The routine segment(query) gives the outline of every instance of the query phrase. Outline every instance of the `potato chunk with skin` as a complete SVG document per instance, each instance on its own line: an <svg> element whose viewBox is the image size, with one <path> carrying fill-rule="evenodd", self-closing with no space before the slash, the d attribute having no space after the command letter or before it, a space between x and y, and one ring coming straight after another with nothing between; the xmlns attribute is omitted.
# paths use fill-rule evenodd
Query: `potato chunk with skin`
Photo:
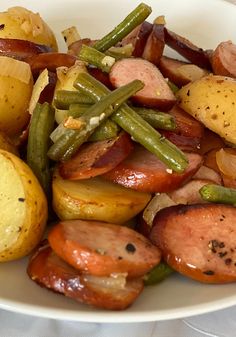
<svg viewBox="0 0 236 337"><path fill-rule="evenodd" d="M0 21L2 28L0 31L0 38L11 38L15 39L26 40L36 43L46 45L50 47L55 51L59 50L58 49L57 42L54 35L53 31L51 29L40 16L38 13L35 13L23 7L18 6L9 8L7 11L0 13Z"/></svg>
<svg viewBox="0 0 236 337"><path fill-rule="evenodd" d="M228 77L209 75L199 80L189 84L180 89L177 95L180 107L198 120L202 122L205 126L219 135L227 141L236 144L236 80Z"/></svg>
<svg viewBox="0 0 236 337"><path fill-rule="evenodd" d="M30 253L41 240L45 228L47 217L47 202L43 191L38 181L29 167L20 159L13 154L0 149L0 207L1 211L0 224L0 262L3 262L20 258Z"/></svg>
<svg viewBox="0 0 236 337"><path fill-rule="evenodd" d="M99 177L92 178L85 180L71 181L62 179L56 171L53 180L53 208L60 219L65 220L79 219L88 220L95 220L115 223L116 224L120 224L124 223L132 218L145 208L151 197L151 193L138 192L107 181Z"/></svg>

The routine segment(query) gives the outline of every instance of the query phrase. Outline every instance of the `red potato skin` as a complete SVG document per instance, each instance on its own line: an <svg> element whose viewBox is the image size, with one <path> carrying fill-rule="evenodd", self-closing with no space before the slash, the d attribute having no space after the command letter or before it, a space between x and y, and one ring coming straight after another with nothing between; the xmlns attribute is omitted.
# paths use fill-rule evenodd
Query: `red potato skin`
<svg viewBox="0 0 236 337"><path fill-rule="evenodd" d="M34 43L29 41L17 39L0 38L0 55L2 56L6 56L14 58L23 61L29 57L42 53L45 53L52 52L51 48L45 45L42 45Z"/></svg>
<svg viewBox="0 0 236 337"><path fill-rule="evenodd" d="M110 290L101 286L92 284L86 280L86 275L81 274L75 269L59 258L52 250L50 246L45 244L39 248L30 259L27 270L29 277L35 282L41 286L53 291L60 293L77 301L83 303L100 308L114 310L123 310L131 305L143 290L143 281L140 279L131 280L127 282L125 289L119 290Z"/></svg>
<svg viewBox="0 0 236 337"><path fill-rule="evenodd" d="M158 65L163 54L165 43L164 25L162 24L153 24L152 32L150 34L146 42L146 44L143 52L142 57L143 58L156 65Z"/></svg>
<svg viewBox="0 0 236 337"><path fill-rule="evenodd" d="M84 144L74 156L66 162L62 162L59 166L59 172L61 176L65 179L74 180L82 179L86 179L100 175L105 173L112 169L116 166L128 156L132 151L134 147L130 137L127 133L123 132L114 139L112 139Z"/></svg>
<svg viewBox="0 0 236 337"><path fill-rule="evenodd" d="M107 88L112 89L113 89L113 87L110 81L109 76L107 73L101 72L103 71L97 68L87 67L87 69L90 75L91 75L100 82L104 84Z"/></svg>
<svg viewBox="0 0 236 337"><path fill-rule="evenodd" d="M122 162L112 170L103 175L104 178L129 188L144 192L156 193L173 191L189 180L196 172L202 164L202 158L200 155L193 153L185 153L189 160L189 166L182 174L173 172L170 174L167 170L167 166L160 161L156 156L140 146L136 145L135 149L127 159Z"/></svg>
<svg viewBox="0 0 236 337"><path fill-rule="evenodd" d="M230 41L225 41L227 42L221 42L217 47L213 53L211 57L211 62L214 74L217 75L227 76L231 77L236 78L236 45L234 44Z"/></svg>
<svg viewBox="0 0 236 337"><path fill-rule="evenodd" d="M227 283L236 281L236 232L235 228L236 212L236 208L231 206L220 204L197 204L195 205L182 205L174 206L161 210L156 216L154 220L154 224L150 234L150 240L161 249L164 260L174 269L180 273L195 280L206 283Z"/></svg>
<svg viewBox="0 0 236 337"><path fill-rule="evenodd" d="M129 278L136 278L142 276L160 262L161 256L159 249L155 246L145 237L133 230L127 227L95 221L71 220L73 221L62 221L52 228L49 233L48 238L50 245L55 252L64 260L75 268L89 274L97 276L108 276L112 273L127 273Z"/></svg>
<svg viewBox="0 0 236 337"><path fill-rule="evenodd" d="M78 58L75 56L63 53L57 53L51 52L53 53L43 53L29 57L24 61L28 63L29 63L32 72L34 76L39 74L40 71L45 69L46 67L50 72L55 72L57 67L65 66L69 68L69 67L73 66L76 61Z"/></svg>
<svg viewBox="0 0 236 337"><path fill-rule="evenodd" d="M209 51L205 51L201 48L198 47L191 42L187 39L165 28L165 41L168 46L175 50L181 55L191 62L192 63L202 68L208 69L211 70L210 56L210 52Z"/></svg>
<svg viewBox="0 0 236 337"><path fill-rule="evenodd" d="M141 57L143 53L147 40L152 30L153 25L150 23L146 21L145 20L142 24L137 27L121 41L121 45L123 46L128 44L132 44L134 49L132 55L135 57Z"/></svg>
<svg viewBox="0 0 236 337"><path fill-rule="evenodd" d="M160 72L155 65L148 61L140 58L125 58L116 62L111 69L109 75L112 85L116 88L127 84L133 80L137 79L141 80L144 84L144 88L137 93L136 95L132 96L132 100L135 102L148 107L152 107L162 109L163 111L167 111L171 109L176 102L176 99L174 95Z"/></svg>

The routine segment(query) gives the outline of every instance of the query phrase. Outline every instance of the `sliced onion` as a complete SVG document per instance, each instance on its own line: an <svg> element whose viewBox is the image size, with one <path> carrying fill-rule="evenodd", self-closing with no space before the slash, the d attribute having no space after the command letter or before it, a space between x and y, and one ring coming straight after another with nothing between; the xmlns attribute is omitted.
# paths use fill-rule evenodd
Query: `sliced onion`
<svg viewBox="0 0 236 337"><path fill-rule="evenodd" d="M90 275L86 275L85 274L84 279L90 283L92 283L100 287L102 286L102 287L114 289L125 289L127 273L114 273L109 276L111 277L101 277Z"/></svg>
<svg viewBox="0 0 236 337"><path fill-rule="evenodd" d="M176 204L166 193L160 193L162 194L157 193L151 200L147 206L146 207L143 213L143 218L147 224L147 225L151 227L155 216L160 210L167 207L172 206Z"/></svg>
<svg viewBox="0 0 236 337"><path fill-rule="evenodd" d="M236 179L236 150L234 149L223 149L223 148L216 152L216 161L219 168L222 173L228 177L235 179Z"/></svg>
<svg viewBox="0 0 236 337"><path fill-rule="evenodd" d="M178 68L177 71L180 75L186 78L190 81L193 82L207 75L208 73L207 71L193 64L185 64L187 65L183 65Z"/></svg>
<svg viewBox="0 0 236 337"><path fill-rule="evenodd" d="M49 83L49 77L48 70L46 69L43 70L45 71L42 71L34 85L32 94L31 99L29 105L29 113L32 114L35 108L35 107L39 100L40 96L42 92Z"/></svg>
<svg viewBox="0 0 236 337"><path fill-rule="evenodd" d="M0 76L5 76L15 78L24 83L29 84L30 81L32 77L32 75L30 67L28 63L21 61L5 56L0 56Z"/></svg>

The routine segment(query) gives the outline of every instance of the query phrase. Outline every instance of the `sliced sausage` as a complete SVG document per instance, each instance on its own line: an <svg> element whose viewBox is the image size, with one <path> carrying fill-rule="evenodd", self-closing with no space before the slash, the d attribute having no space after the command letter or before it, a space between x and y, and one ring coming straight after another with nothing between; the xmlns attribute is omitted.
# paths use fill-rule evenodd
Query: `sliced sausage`
<svg viewBox="0 0 236 337"><path fill-rule="evenodd" d="M191 180L188 182L183 186L167 194L176 204L190 204L205 203L205 202L201 197L199 191L201 187L208 184L212 184L212 180L200 179L193 179L195 180Z"/></svg>
<svg viewBox="0 0 236 337"><path fill-rule="evenodd" d="M202 68L209 69L210 71L211 67L211 66L209 58L209 52L204 51L203 49L198 47L191 42L187 39L165 28L165 40L167 45L178 52L178 53L184 57L192 63Z"/></svg>
<svg viewBox="0 0 236 337"><path fill-rule="evenodd" d="M220 136L210 130L206 128L205 127L203 136L201 139L199 153L203 155L214 149L219 149L225 146L224 142Z"/></svg>
<svg viewBox="0 0 236 337"><path fill-rule="evenodd" d="M200 139L196 137L190 137L179 134L174 131L160 130L159 132L166 138L171 142L177 146L177 147L183 151L192 152L198 152L198 150L200 146Z"/></svg>
<svg viewBox="0 0 236 337"><path fill-rule="evenodd" d="M168 112L174 117L176 124L176 129L173 131L181 135L188 137L198 138L199 140L203 137L204 133L204 128L203 124L196 120L177 105L176 105Z"/></svg>
<svg viewBox="0 0 236 337"><path fill-rule="evenodd" d="M88 46L92 46L95 42L95 40L91 40L90 38L85 38L78 40L74 42L68 46L68 53L71 55L78 56L80 52L81 48L83 44Z"/></svg>
<svg viewBox="0 0 236 337"><path fill-rule="evenodd" d="M48 245L44 245L38 249L30 260L28 265L27 272L30 278L41 286L62 294L75 300L86 304L105 309L117 310L121 310L125 309L131 305L141 292L143 288L143 281L139 279L130 280L126 281L124 275L116 275L116 277L96 277L82 274L58 257Z"/></svg>
<svg viewBox="0 0 236 337"><path fill-rule="evenodd" d="M131 155L112 170L103 175L107 179L124 186L130 188L140 191L153 193L158 192L169 192L179 187L193 176L199 168L202 163L202 158L200 155L193 153L185 153L190 163L184 173L176 173L168 170L167 166L163 163L154 155L141 146L137 145Z"/></svg>
<svg viewBox="0 0 236 337"><path fill-rule="evenodd" d="M164 25L162 24L153 24L153 27L151 32L146 42L146 44L143 52L142 57L143 58L156 65L158 65L163 54L165 43Z"/></svg>
<svg viewBox="0 0 236 337"><path fill-rule="evenodd" d="M164 77L168 78L168 79L179 87L183 87L181 86L188 84L186 83L192 82L208 74L206 70L201 68L196 65L181 61L169 57L163 56L162 56L159 63L158 67L162 73Z"/></svg>
<svg viewBox="0 0 236 337"><path fill-rule="evenodd" d="M63 221L54 226L49 233L48 238L50 244L53 250L64 260L75 268L89 274L97 276L108 276L114 273L127 273L129 278L142 276L160 262L160 252L158 248L153 245L150 241L135 231L127 227L95 221L70 220L72 221Z"/></svg>
<svg viewBox="0 0 236 337"><path fill-rule="evenodd" d="M17 39L0 38L0 55L2 55L14 58L19 60L23 60L23 61L27 58L37 54L44 53L52 52L52 49L48 46L34 43L29 41Z"/></svg>
<svg viewBox="0 0 236 337"><path fill-rule="evenodd" d="M141 57L146 44L146 42L152 30L153 25L150 23L146 21L145 21L140 25L138 26L121 41L121 45L123 46L131 43L134 49L132 55L135 57Z"/></svg>
<svg viewBox="0 0 236 337"><path fill-rule="evenodd" d="M221 42L217 47L213 53L212 55L211 62L214 74L217 75L227 76L236 78L236 45L231 42L233 41L227 41L225 42Z"/></svg>
<svg viewBox="0 0 236 337"><path fill-rule="evenodd" d="M104 85L110 89L112 89L113 88L109 78L109 75L101 70L97 68L93 67L87 67L87 69L90 75L91 75L100 82L104 84Z"/></svg>
<svg viewBox="0 0 236 337"><path fill-rule="evenodd" d="M236 208L232 206L217 204L198 204L194 205L183 205L173 206L160 211L154 220L154 225L151 231L150 238L162 251L164 259L172 268L184 275L199 281L209 283L224 283L236 281L236 230L235 226L236 218Z"/></svg>
<svg viewBox="0 0 236 337"><path fill-rule="evenodd" d="M116 166L122 161L130 154L133 149L133 144L130 137L127 133L123 132L115 138L107 140L88 143L84 144L79 150L72 158L67 161L60 164L59 169L60 175L65 179L73 180L82 179L86 179L100 175L105 173L112 169Z"/></svg>
<svg viewBox="0 0 236 337"><path fill-rule="evenodd" d="M174 105L176 101L175 97L164 78L156 66L146 60L137 58L125 58L116 62L111 69L110 74L110 81L114 87L119 87L125 85L133 80L137 79L141 80L144 84L144 88L132 97L134 101L143 105L150 107L154 107L159 108L163 110L168 110Z"/></svg>
<svg viewBox="0 0 236 337"><path fill-rule="evenodd" d="M37 75L40 71L45 69L46 68L51 71L54 72L56 71L56 68L63 66L69 67L73 66L75 62L78 58L76 56L67 54L65 53L57 53L51 52L53 53L43 53L29 57L29 58L25 59L25 63L26 61L31 66L31 70L33 74L33 75Z"/></svg>
<svg viewBox="0 0 236 337"><path fill-rule="evenodd" d="M222 184L222 179L220 174L216 171L211 168L208 167L204 165L203 164L195 174L193 177L193 179L203 179L210 180L210 181L220 185Z"/></svg>

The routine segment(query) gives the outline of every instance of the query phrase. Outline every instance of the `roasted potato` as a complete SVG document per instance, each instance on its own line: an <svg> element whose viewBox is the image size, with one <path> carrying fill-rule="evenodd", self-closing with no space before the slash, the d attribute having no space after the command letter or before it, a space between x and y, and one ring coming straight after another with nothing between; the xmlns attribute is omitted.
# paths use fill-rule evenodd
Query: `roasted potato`
<svg viewBox="0 0 236 337"><path fill-rule="evenodd" d="M9 57L4 56L0 56L0 126L0 130L4 132L9 136L17 136L23 129L26 125L29 119L28 107L33 87L33 80L31 70L29 65L23 61L19 61Z"/></svg>
<svg viewBox="0 0 236 337"><path fill-rule="evenodd" d="M38 244L42 237L44 231L47 218L47 202L43 191L38 181L28 166L23 161L13 154L0 149L0 207L1 211L0 228L0 262L3 262L20 258L31 252L34 247Z"/></svg>
<svg viewBox="0 0 236 337"><path fill-rule="evenodd" d="M101 177L97 177L85 180L71 181L62 179L56 171L53 180L53 208L60 219L65 220L77 219L92 220L97 220L119 224L122 224L135 216L145 207L151 198L151 194L147 193L138 192L104 180Z"/></svg>
<svg viewBox="0 0 236 337"><path fill-rule="evenodd" d="M201 122L208 128L216 133L230 143L236 144L236 80L228 77L209 75L185 86L177 93L180 107Z"/></svg>
<svg viewBox="0 0 236 337"><path fill-rule="evenodd" d="M58 49L57 42L53 32L40 16L38 13L34 13L27 9L19 6L10 8L6 11L0 13L0 19L1 27L3 27L0 31L0 38L12 38L31 41L35 43L46 45L52 48L56 52Z"/></svg>

